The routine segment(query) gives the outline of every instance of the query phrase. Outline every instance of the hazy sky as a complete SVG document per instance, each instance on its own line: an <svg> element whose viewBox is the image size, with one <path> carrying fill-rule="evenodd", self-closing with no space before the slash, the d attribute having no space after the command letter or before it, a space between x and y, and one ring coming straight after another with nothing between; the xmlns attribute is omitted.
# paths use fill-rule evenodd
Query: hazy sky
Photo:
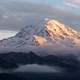
<svg viewBox="0 0 80 80"><path fill-rule="evenodd" d="M53 18L61 21L65 23L66 24L70 25L75 26L74 28L78 30L80 30L80 21L79 23L80 19L80 0L0 0L0 31L7 31L5 30L12 32L10 31L19 31L21 28L26 26L27 25L35 24L42 20L46 17ZM15 32L11 33L13 34Z"/></svg>
<svg viewBox="0 0 80 80"><path fill-rule="evenodd" d="M53 7L57 7L64 10L66 9L67 11L71 11L75 13L76 14L80 14L80 0L23 0L24 1L38 4L46 4ZM16 1L17 0L15 0L15 1ZM74 8L74 9L73 10L73 8ZM76 13L76 11L77 11L77 12ZM21 0L20 0L20 1L21 1Z"/></svg>

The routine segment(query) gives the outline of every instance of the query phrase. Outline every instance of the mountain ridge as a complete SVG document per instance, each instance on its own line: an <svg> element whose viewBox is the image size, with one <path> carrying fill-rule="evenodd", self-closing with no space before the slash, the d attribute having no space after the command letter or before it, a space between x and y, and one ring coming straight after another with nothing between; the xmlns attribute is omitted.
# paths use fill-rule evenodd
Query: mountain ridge
<svg viewBox="0 0 80 80"><path fill-rule="evenodd" d="M66 47L80 47L80 35L79 35L80 33L75 30L71 28L56 20L52 19L45 19L44 24L41 24L41 23L35 26L31 25L32 26L27 26L21 29L21 31L14 36L10 38L3 40L0 41L0 47L21 47L25 45L28 46L28 45L31 46L41 46L39 45L43 46L41 45L45 46L43 45L47 44L51 45L50 44L59 46L63 47L61 46Z"/></svg>

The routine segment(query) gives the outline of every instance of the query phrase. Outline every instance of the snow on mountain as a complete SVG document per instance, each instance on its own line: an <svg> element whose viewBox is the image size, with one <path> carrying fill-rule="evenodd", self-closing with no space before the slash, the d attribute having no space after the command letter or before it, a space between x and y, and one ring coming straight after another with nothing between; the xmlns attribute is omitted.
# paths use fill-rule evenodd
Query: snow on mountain
<svg viewBox="0 0 80 80"><path fill-rule="evenodd" d="M1 40L0 42L0 46L1 50L3 48L7 48L5 49L9 48L13 48L16 49L14 48L21 49L21 48L24 49L24 47L27 51L26 47L27 48L31 50L32 47L37 47L37 50L39 47L39 50L41 46L42 47L41 50L44 46L47 50L49 48L47 47L48 45L50 50L53 49L51 50L55 49L54 50L56 49L61 50L59 49L63 50L61 49L66 50L71 50L71 49L75 51L75 49L79 49L80 47L80 33L71 28L56 20L45 19L45 21L44 22L40 22L40 23L34 26L34 25L27 26L21 29L21 31L14 36L7 39Z"/></svg>
<svg viewBox="0 0 80 80"><path fill-rule="evenodd" d="M78 32L71 28L55 20L48 20L45 25L45 30L48 34L51 39L54 40L61 41L59 42L65 45L65 46L69 45L74 46L80 46L80 34Z"/></svg>

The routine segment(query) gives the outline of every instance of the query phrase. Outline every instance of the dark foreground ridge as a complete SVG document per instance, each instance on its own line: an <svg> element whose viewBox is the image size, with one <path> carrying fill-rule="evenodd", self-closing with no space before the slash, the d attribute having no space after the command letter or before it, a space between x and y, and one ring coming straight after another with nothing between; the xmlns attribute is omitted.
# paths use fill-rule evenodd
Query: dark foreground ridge
<svg viewBox="0 0 80 80"><path fill-rule="evenodd" d="M0 80L80 80L80 74L74 74L76 75L70 74L64 74L66 73L62 74L60 74L56 73L58 74L54 73L29 73L25 72L27 73L23 72L25 73L19 73L7 74L9 73L5 74L7 73L0 74Z"/></svg>
<svg viewBox="0 0 80 80"><path fill-rule="evenodd" d="M11 53L0 54L0 68L5 69L13 69L18 67L18 64L24 65L29 64L37 64L42 65L57 66L62 67L68 69L75 70L79 69L80 63L80 62L77 58L77 57L73 55L61 56L50 55L46 56L39 56L32 52L28 53L21 53L9 52Z"/></svg>
<svg viewBox="0 0 80 80"><path fill-rule="evenodd" d="M65 69L64 73L37 73L21 72L19 73L17 72L13 73L15 72L11 73L1 73L0 76L0 80L45 80L43 79L48 80L80 80L80 75L79 77L80 73L80 62L77 58L77 57L73 55L61 56L50 55L46 56L39 56L32 52L28 53L24 53L18 52L20 53L11 52L10 53L6 53L0 54L0 67L2 70L9 69L7 70L12 70L18 68L20 64L21 65L34 64L45 65L52 66L50 67L56 66L60 67L64 69Z"/></svg>

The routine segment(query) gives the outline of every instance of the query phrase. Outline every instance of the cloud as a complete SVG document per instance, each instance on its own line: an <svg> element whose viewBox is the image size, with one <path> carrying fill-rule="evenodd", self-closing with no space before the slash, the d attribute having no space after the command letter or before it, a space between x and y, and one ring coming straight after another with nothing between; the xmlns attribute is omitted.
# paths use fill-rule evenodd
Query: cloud
<svg viewBox="0 0 80 80"><path fill-rule="evenodd" d="M14 31L0 31L0 40L5 39L3 38L7 38L13 36L18 32Z"/></svg>
<svg viewBox="0 0 80 80"><path fill-rule="evenodd" d="M66 5L73 8L80 8L80 6L77 5L69 2L65 2Z"/></svg>
<svg viewBox="0 0 80 80"><path fill-rule="evenodd" d="M66 0L66 2L68 2L72 4L77 5L79 6L80 4L80 0Z"/></svg>
<svg viewBox="0 0 80 80"><path fill-rule="evenodd" d="M56 72L60 73L61 71L61 69L60 68L55 66L56 67L52 67L44 65L32 64L30 65L23 65L19 67L19 68L14 70L14 72L55 72L56 74Z"/></svg>
<svg viewBox="0 0 80 80"><path fill-rule="evenodd" d="M3 5L1 2L2 0L0 2L0 29L3 30L17 30L21 29L21 28L26 26L27 25L32 25L32 23L37 21L38 23L41 19L42 20L46 17L53 18L59 20L61 20L69 24L73 25L80 26L79 22L80 20L80 16L73 15L76 13L70 13L70 12L68 13L65 8L65 10L63 10L58 9L54 6L55 7L51 7L50 5L43 4L45 5L41 4L37 4L29 3L27 1L29 0L25 0L26 2L23 1L22 2L18 0L19 1L13 0L11 1L16 1L15 3L13 2L9 2L11 0L8 0L8 3L6 0L3 0ZM38 20L35 19L37 18ZM39 0L41 1L43 0Z"/></svg>

